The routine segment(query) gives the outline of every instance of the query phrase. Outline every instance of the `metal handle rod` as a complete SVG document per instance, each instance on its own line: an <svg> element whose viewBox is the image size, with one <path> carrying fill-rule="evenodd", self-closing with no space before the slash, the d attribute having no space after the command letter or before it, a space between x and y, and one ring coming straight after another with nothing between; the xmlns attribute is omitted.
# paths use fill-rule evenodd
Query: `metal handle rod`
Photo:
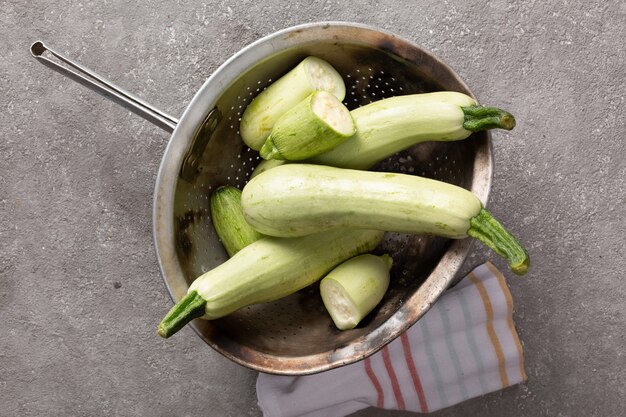
<svg viewBox="0 0 626 417"><path fill-rule="evenodd" d="M106 79L83 66L65 57L49 48L42 41L37 41L31 45L31 54L43 64L85 86L122 106L167 131L172 133L178 123L177 119L160 110L152 106ZM78 72L66 67L59 63L48 58L42 55L47 51L50 54L78 71Z"/></svg>

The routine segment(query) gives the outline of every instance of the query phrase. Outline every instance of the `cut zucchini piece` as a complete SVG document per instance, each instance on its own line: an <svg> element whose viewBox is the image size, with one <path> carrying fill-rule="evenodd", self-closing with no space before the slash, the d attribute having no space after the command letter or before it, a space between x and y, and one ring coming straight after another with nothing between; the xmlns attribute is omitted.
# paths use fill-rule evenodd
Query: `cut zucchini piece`
<svg viewBox="0 0 626 417"><path fill-rule="evenodd" d="M290 160L303 160L331 150L353 135L356 130L355 125L349 110L332 94L324 91L320 91L312 94L278 119L265 143L259 153L265 159Z"/></svg>
<svg viewBox="0 0 626 417"><path fill-rule="evenodd" d="M389 272L393 262L391 257L387 254L380 256L366 254L352 258L338 266L323 279L320 284L320 291L323 302L337 328L341 330L351 329L357 326L359 322L379 304L388 288L390 279Z"/></svg>

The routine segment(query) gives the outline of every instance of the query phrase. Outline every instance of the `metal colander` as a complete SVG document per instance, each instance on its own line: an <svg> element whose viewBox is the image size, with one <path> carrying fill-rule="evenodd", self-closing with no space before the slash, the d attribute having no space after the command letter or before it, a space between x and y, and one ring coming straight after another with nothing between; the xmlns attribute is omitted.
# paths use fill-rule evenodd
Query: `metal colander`
<svg viewBox="0 0 626 417"><path fill-rule="evenodd" d="M346 85L345 105L352 109L386 97L442 90L460 91L472 95L467 87L449 67L430 54L406 40L370 27L345 23L315 23L289 28L266 37L243 49L224 64L207 80L187 108L179 122L170 117L175 128L163 158L156 184L154 207L154 236L161 269L167 286L174 300L180 300L196 277L227 260L227 256L215 232L210 218L209 199L212 191L225 184L243 188L260 160L257 152L249 149L239 137L239 123L243 110L257 94L308 56L313 55L328 61L342 75ZM414 323L452 282L469 249L469 240L452 241L442 238L388 233L376 251L389 253L394 259L390 287L382 302L355 330L338 331L324 308L317 283L278 301L246 307L226 317L212 321L195 320L191 325L203 340L230 359L256 370L282 374L305 374L329 369L359 360L377 351ZM492 161L488 133L476 133L466 140L452 143L436 142L420 144L379 163L374 170L413 174L445 181L470 189L485 203L490 186ZM138 98L132 106L124 99L118 101L146 118L145 109L137 109ZM168 123L159 123L167 129Z"/></svg>

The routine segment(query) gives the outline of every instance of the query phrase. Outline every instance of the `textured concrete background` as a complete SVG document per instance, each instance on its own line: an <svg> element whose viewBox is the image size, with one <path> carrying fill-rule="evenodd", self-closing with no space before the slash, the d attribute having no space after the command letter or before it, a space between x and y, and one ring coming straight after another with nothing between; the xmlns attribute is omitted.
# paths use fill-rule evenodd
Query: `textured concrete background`
<svg viewBox="0 0 626 417"><path fill-rule="evenodd" d="M264 35L295 24L323 20L357 21L387 29L425 46L452 66L482 101L507 108L517 116L519 126L512 132L494 134L495 173L490 207L528 246L534 265L525 278L508 277L516 305L515 319L526 354L529 382L438 412L435 416L618 416L626 406L624 245L626 157L625 78L626 5L622 2L584 1L388 1L382 6L376 1L253 2L239 1L33 1L0 1L0 138L0 320L0 416L135 416L257 416L253 372L233 364L205 346L188 328L171 341L160 340L153 329L171 303L160 277L151 236L151 208L154 180L169 134L42 66L28 55L31 42L40 39L174 115L179 115L210 73L240 48ZM493 257L477 244L466 268ZM369 409L356 416L406 416L410 414ZM503 271L507 269L499 259L492 259Z"/></svg>

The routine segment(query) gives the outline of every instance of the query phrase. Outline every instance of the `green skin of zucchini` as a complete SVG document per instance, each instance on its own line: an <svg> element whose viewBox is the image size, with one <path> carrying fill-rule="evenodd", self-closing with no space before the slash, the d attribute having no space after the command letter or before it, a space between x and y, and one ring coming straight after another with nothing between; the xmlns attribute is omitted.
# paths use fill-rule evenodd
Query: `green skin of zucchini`
<svg viewBox="0 0 626 417"><path fill-rule="evenodd" d="M265 159L290 160L304 160L330 150L354 135L356 129L349 112L341 102L329 93L325 92L315 92L280 117L276 122L269 136L260 151L260 155ZM346 116L352 123L351 130L343 133L336 130L314 112L312 103L318 96L327 95L326 99L344 111Z"/></svg>
<svg viewBox="0 0 626 417"><path fill-rule="evenodd" d="M406 233L433 235L456 239L470 236L482 241L497 253L507 259L513 271L521 275L527 271L530 257L521 245L482 205L479 199L466 189L447 183L410 175L353 170L306 164L287 164L267 171L251 180L244 188L241 199L245 219L253 228L267 235L286 237L300 236L336 228L364 228Z"/></svg>
<svg viewBox="0 0 626 417"><path fill-rule="evenodd" d="M227 261L197 278L190 287L186 296L172 308L158 326L158 333L164 337L169 337L194 318L215 319L222 317L248 305L272 301L296 292L320 279L338 264L356 255L373 250L380 242L384 233L376 230L346 230L336 229L317 234L290 239L266 237L254 242L241 250Z"/></svg>
<svg viewBox="0 0 626 417"><path fill-rule="evenodd" d="M442 91L438 92L394 97L381 100L350 111L356 126L356 134L329 151L308 159L308 163L354 169L367 170L380 161L416 144L428 141L456 141L465 139L475 132L499 128L509 130L515 127L515 119L511 114L498 108L481 106L472 98L462 93ZM261 161L260 171L265 170L266 161ZM271 167L281 165L272 163Z"/></svg>
<svg viewBox="0 0 626 417"><path fill-rule="evenodd" d="M217 234L228 254L231 257L244 247L262 238L264 236L247 224L243 216L241 204L241 192L238 188L231 186L224 186L217 189L211 194L210 205L212 222Z"/></svg>

